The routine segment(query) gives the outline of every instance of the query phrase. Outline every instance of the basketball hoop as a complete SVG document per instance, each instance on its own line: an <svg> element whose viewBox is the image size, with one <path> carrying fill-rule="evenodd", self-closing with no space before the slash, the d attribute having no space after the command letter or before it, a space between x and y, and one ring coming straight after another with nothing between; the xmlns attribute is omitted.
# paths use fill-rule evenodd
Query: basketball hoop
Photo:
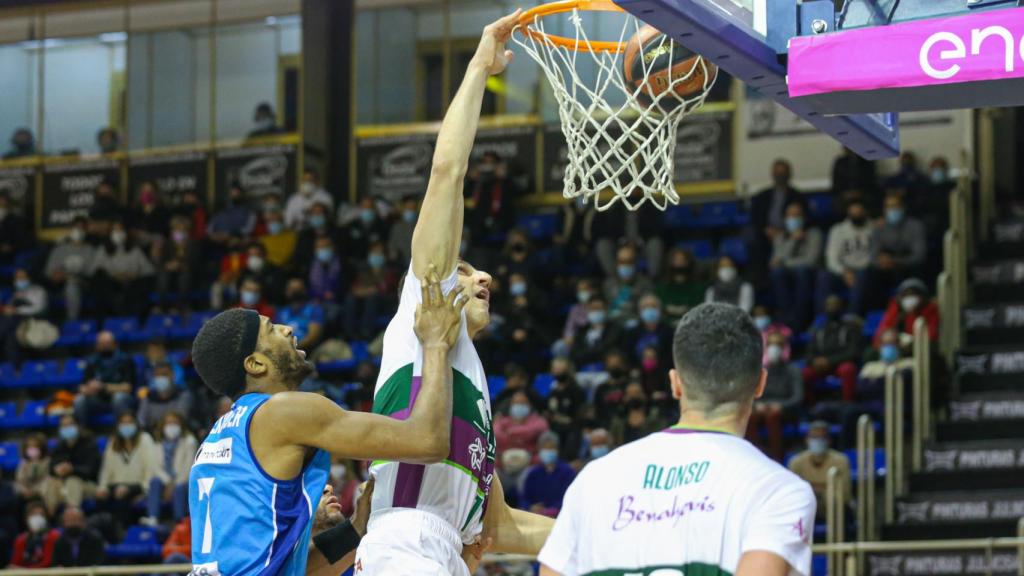
<svg viewBox="0 0 1024 576"><path fill-rule="evenodd" d="M717 76L717 69L697 55L692 66L685 74L655 71L655 63L667 54L669 62L674 62L673 56L687 51L661 34L645 47L640 33L645 25L609 0L563 0L534 7L522 14L513 39L540 65L553 89L568 150L563 195L567 199L583 198L584 204L593 200L596 210L603 211L621 200L629 209L635 210L648 200L660 209L680 201L674 186L674 159L677 129L680 121L702 105ZM612 12L621 14L625 21L617 40L590 40L580 12ZM631 42L636 42L642 71L634 85L627 83L624 73L625 54ZM558 36L545 31L545 20L557 15L566 15L573 37ZM684 96L678 92L680 88L701 79L693 92ZM652 81L652 74L660 77L658 87ZM601 195L606 190L613 191L611 197Z"/></svg>

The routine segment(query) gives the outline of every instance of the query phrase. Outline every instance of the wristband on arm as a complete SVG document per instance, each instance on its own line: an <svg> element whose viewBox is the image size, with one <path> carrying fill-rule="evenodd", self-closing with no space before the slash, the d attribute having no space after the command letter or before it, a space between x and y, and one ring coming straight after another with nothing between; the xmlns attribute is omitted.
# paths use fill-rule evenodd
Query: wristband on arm
<svg viewBox="0 0 1024 576"><path fill-rule="evenodd" d="M324 531L313 537L314 546L323 554L329 564L333 564L340 560L358 547L361 537L352 525L350 521L346 519L334 527Z"/></svg>

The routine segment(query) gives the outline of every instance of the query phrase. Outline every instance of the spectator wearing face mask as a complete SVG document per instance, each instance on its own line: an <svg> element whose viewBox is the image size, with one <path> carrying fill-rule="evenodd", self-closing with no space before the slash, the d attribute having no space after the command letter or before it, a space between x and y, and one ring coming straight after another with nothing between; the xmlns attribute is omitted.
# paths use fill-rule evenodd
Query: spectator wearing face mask
<svg viewBox="0 0 1024 576"><path fill-rule="evenodd" d="M33 433L24 439L21 453L21 457L15 473L14 484L15 495L24 502L41 499L46 495L50 478L50 461L46 444L46 437L38 433ZM48 509L51 514L56 510Z"/></svg>
<svg viewBox="0 0 1024 576"><path fill-rule="evenodd" d="M298 234L292 229L286 228L279 212L269 212L264 215L265 232L259 239L265 250L268 262L283 269L289 269L292 265L292 260L298 240Z"/></svg>
<svg viewBox="0 0 1024 576"><path fill-rule="evenodd" d="M187 390L188 386L185 380L185 375L183 367L178 362L172 362L168 355L165 342L159 339L155 339L147 342L144 357L142 373L142 380L145 382L151 382L158 369L165 367L169 367L172 375L172 384L180 390Z"/></svg>
<svg viewBox="0 0 1024 576"><path fill-rule="evenodd" d="M784 224L785 230L782 234L776 235L773 241L773 256L770 265L775 301L785 323L797 331L802 331L807 326L811 309L811 301L814 294L814 282L822 252L821 232L816 228L808 228L802 203L791 203L786 209Z"/></svg>
<svg viewBox="0 0 1024 576"><path fill-rule="evenodd" d="M562 506L563 497L569 486L575 478L576 473L560 456L560 439L557 433L550 431L543 433L538 442L539 450L538 455L539 463L528 469L524 478L520 506L534 513L556 518Z"/></svg>
<svg viewBox="0 0 1024 576"><path fill-rule="evenodd" d="M531 385L531 376L520 364L511 363L506 365L504 373L506 381L505 387L491 402L496 412L508 412L513 397L519 393L526 394L532 409L540 414L543 410L545 405L543 398Z"/></svg>
<svg viewBox="0 0 1024 576"><path fill-rule="evenodd" d="M74 413L78 423L87 426L95 415L112 410L116 413L134 410L134 397L133 392L136 375L134 363L129 355L120 350L114 334L108 331L102 331L96 336L95 352L87 358L84 373L84 380L74 401Z"/></svg>
<svg viewBox="0 0 1024 576"><path fill-rule="evenodd" d="M603 457L609 453L613 447L610 433L605 428L594 428L584 435L584 442L582 448L583 453L579 459L573 463L573 468L578 472L590 462Z"/></svg>
<svg viewBox="0 0 1024 576"><path fill-rule="evenodd" d="M304 258L313 254L316 249L316 245L320 238L327 238L333 241L342 240L344 236L339 233L334 224L329 218L329 214L327 206L321 203L316 203L310 208L304 227L298 231L298 237L295 252Z"/></svg>
<svg viewBox="0 0 1024 576"><path fill-rule="evenodd" d="M939 312L938 307L934 301L930 300L927 287L920 279L912 278L901 283L897 290L897 294L891 299L881 322L874 337L874 344L877 349L880 344L881 335L887 330L894 329L900 334L901 343L909 345L913 335L914 325L919 318L924 318L927 324L929 339L933 342L937 342L939 323Z"/></svg>
<svg viewBox="0 0 1024 576"><path fill-rule="evenodd" d="M275 113L273 107L267 102L261 102L256 107L253 114L253 129L248 133L248 138L257 138L274 135L283 132L282 128L278 126Z"/></svg>
<svg viewBox="0 0 1024 576"><path fill-rule="evenodd" d="M604 358L604 370L607 375L607 379L596 387L593 394L593 402L595 410L594 416L595 424L602 427L608 426L611 422L613 417L621 412L624 393L629 380L630 368L628 358L622 351L613 349Z"/></svg>
<svg viewBox="0 0 1024 576"><path fill-rule="evenodd" d="M881 301L902 281L918 274L927 257L927 242L925 228L921 222L907 214L903 196L898 193L891 193L885 197L885 216L883 225L875 228L872 238L872 255L865 286L868 307Z"/></svg>
<svg viewBox="0 0 1024 576"><path fill-rule="evenodd" d="M80 507L84 498L91 498L94 493L100 466L101 456L94 439L87 433L83 432L73 416L65 415L60 418L58 433L58 442L50 457L50 467L51 479L47 486L47 492L45 499L49 508L56 509L62 503L69 506Z"/></svg>
<svg viewBox="0 0 1024 576"><path fill-rule="evenodd" d="M769 337L775 334L781 335L785 343L782 352L782 359L788 362L791 358L791 348L790 343L793 336L792 330L784 324L775 320L769 307L764 305L757 305L753 310L751 315L755 325L762 334L765 351L763 358L763 365L767 367L769 364L769 359L767 350Z"/></svg>
<svg viewBox="0 0 1024 576"><path fill-rule="evenodd" d="M189 223L189 237L194 240L204 240L206 236L208 215L206 207L195 190L189 190L182 193L181 202L178 206L174 208L174 213L179 216L186 218Z"/></svg>
<svg viewBox="0 0 1024 576"><path fill-rule="evenodd" d="M376 336L378 331L377 324L378 317L395 298L398 276L394 269L388 264L384 244L375 241L369 249L365 262L360 268L349 292L345 306L345 319L346 333L352 337L368 340Z"/></svg>
<svg viewBox="0 0 1024 576"><path fill-rule="evenodd" d="M190 221L180 216L175 216L170 223L170 238L161 244L157 252L157 284L158 306L166 306L169 302L168 293L173 290L177 293L176 301L178 306L186 311L190 308L191 291L195 285L194 278L194 271L201 269L202 264L201 260L202 252L200 242L191 238L189 234Z"/></svg>
<svg viewBox="0 0 1024 576"><path fill-rule="evenodd" d="M354 263L366 258L372 244L380 243L382 247L387 238L387 228L380 216L372 198L366 197L361 200L357 212L358 218L342 228L340 232L340 241L339 245L344 252L344 257Z"/></svg>
<svg viewBox="0 0 1024 576"><path fill-rule="evenodd" d="M466 222L471 228L475 237L484 238L489 234L506 232L511 227L515 213L514 203L520 192L508 173L508 165L496 152L488 151L483 154L480 160L470 167L467 173L466 191L473 200L472 208L466 210Z"/></svg>
<svg viewBox="0 0 1024 576"><path fill-rule="evenodd" d="M566 346L571 347L580 333L589 324L588 315L588 305L590 300L595 293L595 286L594 281L584 278L577 281L576 287L575 300L570 309L563 328L562 339Z"/></svg>
<svg viewBox="0 0 1024 576"><path fill-rule="evenodd" d="M642 295L651 291L652 287L650 279L638 270L636 249L631 246L624 246L618 249L616 260L616 276L606 278L603 287L604 295L608 302L608 308L610 317L628 327L638 321L638 301Z"/></svg>
<svg viewBox="0 0 1024 576"><path fill-rule="evenodd" d="M68 320L76 320L81 316L82 296L95 253L95 249L87 240L87 221L83 218L79 218L74 221L67 237L52 249L47 259L44 273L51 286L62 288L65 304L65 315Z"/></svg>
<svg viewBox="0 0 1024 576"><path fill-rule="evenodd" d="M0 306L0 340L3 344L6 360L16 366L20 366L23 350L18 338L18 329L24 321L43 317L48 307L48 297L45 289L40 285L33 283L26 270L22 268L17 268L14 273L13 292L7 302Z"/></svg>
<svg viewBox="0 0 1024 576"><path fill-rule="evenodd" d="M901 335L897 329L888 329L881 334L876 347L872 349L866 354L867 360L862 367L858 376L858 395L869 402L880 400L884 391L884 381L888 367L894 367L899 371L910 371L913 367L913 357L908 349L909 345L901 345Z"/></svg>
<svg viewBox="0 0 1024 576"><path fill-rule="evenodd" d="M680 248L674 248L668 252L667 265L663 273L662 281L655 286L655 293L663 303L666 320L671 324L677 322L688 310L704 301L707 289L707 284L699 280L697 272L693 263L693 256L687 251Z"/></svg>
<svg viewBox="0 0 1024 576"><path fill-rule="evenodd" d="M119 221L123 221L127 215L125 208L115 192L114 185L109 181L104 180L97 185L94 194L93 205L89 210L88 217L92 227L90 232L98 238L105 238L110 234L112 223Z"/></svg>
<svg viewBox="0 0 1024 576"><path fill-rule="evenodd" d="M582 407L586 402L586 394L575 379L574 368L569 360L562 358L556 358L551 361L550 371L554 380L546 404L545 416L549 423L551 429L564 439L561 445L561 458L569 460L573 459L578 452L581 441L579 430L579 414Z"/></svg>
<svg viewBox="0 0 1024 576"><path fill-rule="evenodd" d="M13 133L10 139L10 147L3 157L4 160L27 157L36 154L36 146L33 133L27 128L18 128Z"/></svg>
<svg viewBox="0 0 1024 576"><path fill-rule="evenodd" d="M857 363L863 354L862 345L862 327L860 322L843 316L843 300L834 294L826 300L826 323L812 331L807 354L808 362L803 371L807 394L810 397L815 384L828 376L835 375L841 380L843 402L852 402L856 400Z"/></svg>
<svg viewBox="0 0 1024 576"><path fill-rule="evenodd" d="M53 564L53 554L55 545L61 534L55 529L50 528L45 508L42 502L37 501L26 505L26 519L27 531L19 535L15 541L11 562L11 567L22 568L50 568Z"/></svg>
<svg viewBox="0 0 1024 576"><path fill-rule="evenodd" d="M769 337L767 351L768 360L766 381L763 393L755 402L747 430L747 438L752 442L760 444L763 439L761 435L761 426L767 430L767 454L779 461L783 458L783 421L796 416L803 402L804 388L800 370L783 358L783 348L787 343L780 334L774 334Z"/></svg>
<svg viewBox="0 0 1024 576"><path fill-rule="evenodd" d="M418 215L418 201L414 198L408 198L401 203L398 220L393 223L389 232L387 246L389 254L399 269L406 270L411 260L412 237Z"/></svg>
<svg viewBox="0 0 1024 576"><path fill-rule="evenodd" d="M108 443L103 456L96 493L99 507L110 513L120 526L126 527L134 523L136 515L134 510L136 503L143 499L157 470L159 463L156 448L150 435L140 428L134 414L127 412L119 415L115 432Z"/></svg>
<svg viewBox="0 0 1024 576"><path fill-rule="evenodd" d="M210 290L210 307L216 310L222 310L226 301L236 300L238 293L238 285L243 274L246 270L247 249L240 245L236 244L221 258L218 277L212 284Z"/></svg>
<svg viewBox="0 0 1024 576"><path fill-rule="evenodd" d="M724 256L717 261L715 282L706 290L704 301L708 303L726 303L734 305L749 313L754 304L754 291L752 285L741 278L736 264L730 257Z"/></svg>
<svg viewBox="0 0 1024 576"><path fill-rule="evenodd" d="M824 311L827 296L845 288L850 294L850 311L856 314L863 314L864 287L866 271L871 261L871 240L873 231L868 221L868 213L863 200L856 198L848 203L846 220L834 225L829 232L825 257L825 267L820 272L818 277L816 303L818 310Z"/></svg>
<svg viewBox="0 0 1024 576"><path fill-rule="evenodd" d="M147 497L147 516L141 521L145 525L156 526L159 522L162 505L171 504L172 519L176 522L188 515L188 482L189 474L198 446L196 439L186 425L182 412L167 411L153 427L153 439L155 444L156 468L148 488Z"/></svg>
<svg viewBox="0 0 1024 576"><path fill-rule="evenodd" d="M0 265L10 265L14 263L14 259L17 254L33 244L33 236L27 233L28 227L26 219L12 210L10 198L6 193L0 192Z"/></svg>
<svg viewBox="0 0 1024 576"><path fill-rule="evenodd" d="M767 276L766 265L770 262L771 250L775 238L785 233L785 208L795 202L804 202L801 193L792 186L792 166L786 159L778 159L773 162L771 170L772 185L756 193L749 201L750 224L744 235L753 268L750 273L759 286Z"/></svg>
<svg viewBox="0 0 1024 576"><path fill-rule="evenodd" d="M106 545L99 533L87 526L85 516L81 509L73 506L69 506L64 509L63 516L63 532L55 544L53 566L64 567L77 567L96 566L104 563Z"/></svg>
<svg viewBox="0 0 1024 576"><path fill-rule="evenodd" d="M665 428L665 424L661 419L650 413L647 396L642 385L638 382L631 382L625 387L619 411L612 420L610 430L611 437L616 445L624 445L644 437Z"/></svg>
<svg viewBox="0 0 1024 576"><path fill-rule="evenodd" d="M516 448L524 449L535 458L538 450L538 442L541 435L549 429L547 421L541 416L535 412L526 392L520 390L512 396L507 414L500 414L494 421L494 432L500 458L505 450Z"/></svg>
<svg viewBox="0 0 1024 576"><path fill-rule="evenodd" d="M499 264L496 268L496 277L500 279L502 283L506 283L511 275L518 273L530 278L537 278L536 264L532 246L529 237L524 230L516 228L509 231ZM486 235L481 235L480 238L486 238Z"/></svg>
<svg viewBox="0 0 1024 576"><path fill-rule="evenodd" d="M275 309L269 304L264 296L262 287L256 279L251 277L246 277L241 283L238 302L236 307L250 310L254 310L263 316L270 318L275 318Z"/></svg>
<svg viewBox="0 0 1024 576"><path fill-rule="evenodd" d="M137 242L144 248L148 249L168 236L171 213L165 206L154 184L147 181L138 186L137 204L130 220L131 227L134 231Z"/></svg>
<svg viewBox="0 0 1024 576"><path fill-rule="evenodd" d="M153 370L148 385L147 392L140 402L137 418L143 429L152 429L160 423L167 413L190 414L194 403L192 391L188 389L180 389L174 382L174 374L169 363L165 363L156 366Z"/></svg>
<svg viewBox="0 0 1024 576"><path fill-rule="evenodd" d="M584 329L580 330L573 342L571 349L571 357L576 366L584 366L602 361L609 352L616 347L620 339L620 330L610 322L605 301L601 296L596 294L591 296L587 304L587 323Z"/></svg>
<svg viewBox="0 0 1024 576"><path fill-rule="evenodd" d="M212 216L207 228L207 234L211 242L224 247L229 247L236 243L245 239L251 234L257 224L257 213L248 206L245 192L239 184L235 183L230 186L227 199L223 208Z"/></svg>
<svg viewBox="0 0 1024 576"><path fill-rule="evenodd" d="M111 154L120 150L120 136L116 129L109 127L104 127L98 131L96 141L101 154Z"/></svg>
<svg viewBox="0 0 1024 576"><path fill-rule="evenodd" d="M877 188L876 166L874 161L865 160L850 149L844 146L841 155L834 161L832 169L832 196L837 206L847 198L851 191L855 191L859 194L872 194Z"/></svg>
<svg viewBox="0 0 1024 576"><path fill-rule="evenodd" d="M818 507L816 517L819 522L825 520L826 512L828 476L829 470L834 467L838 470L837 487L844 495L844 502L851 502L851 486L850 463L846 455L829 447L830 441L827 421L816 421L811 423L807 435L807 449L799 453L791 459L788 465L789 470L811 485L816 497Z"/></svg>
<svg viewBox="0 0 1024 576"><path fill-rule="evenodd" d="M147 304L146 298L156 270L141 248L133 240L122 222L115 222L112 227L108 241L97 249L90 272L91 278L91 292L96 301L97 312L101 316L141 316Z"/></svg>
<svg viewBox="0 0 1024 576"><path fill-rule="evenodd" d="M657 296L649 293L642 296L639 301L639 322L636 327L626 332L622 342L632 347L631 351L635 354L635 359L639 362L643 357L644 350L648 348L654 348L660 358L671 358L671 353L674 330L663 318L662 305Z"/></svg>
<svg viewBox="0 0 1024 576"><path fill-rule="evenodd" d="M311 209L316 203L324 206L326 215L332 213L334 208L334 199L327 191L322 188L317 172L311 168L306 168L303 173L302 181L298 193L294 194L288 199L284 213L284 225L291 230L299 230L306 226Z"/></svg>
<svg viewBox="0 0 1024 576"><path fill-rule="evenodd" d="M284 270L268 261L265 247L256 241L248 246L245 264L245 270L242 274L242 278L255 280L261 287L263 297L270 303L276 306L283 302L285 279Z"/></svg>
<svg viewBox="0 0 1024 576"><path fill-rule="evenodd" d="M312 261L309 266L309 295L323 304L337 304L340 300L338 291L343 286L343 265L330 237L326 236L319 236L316 240Z"/></svg>
<svg viewBox="0 0 1024 576"><path fill-rule="evenodd" d="M311 352L322 340L324 335L325 315L323 308L318 302L309 299L304 282L301 278L293 278L287 283L286 294L287 304L278 310L277 322L291 327L299 349Z"/></svg>

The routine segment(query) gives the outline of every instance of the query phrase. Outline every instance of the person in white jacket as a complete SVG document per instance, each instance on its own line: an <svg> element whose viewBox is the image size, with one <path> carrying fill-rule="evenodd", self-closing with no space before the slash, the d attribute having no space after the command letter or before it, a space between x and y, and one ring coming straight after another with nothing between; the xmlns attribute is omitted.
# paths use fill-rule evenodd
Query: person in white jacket
<svg viewBox="0 0 1024 576"><path fill-rule="evenodd" d="M873 230L869 223L868 211L862 199L857 198L848 202L846 210L847 218L843 221L836 224L830 230L825 253L825 268L820 271L815 302L817 312L822 313L828 296L844 289L849 290L849 311L858 314L863 314L864 281L867 269L871 261L871 241Z"/></svg>
<svg viewBox="0 0 1024 576"><path fill-rule="evenodd" d="M147 492L147 515L140 523L153 526L159 523L161 509L165 503L171 503L172 517L175 523L188 515L188 481L190 469L198 448L197 440L188 427L184 416L178 412L168 411L153 427L154 450L156 457L156 467Z"/></svg>

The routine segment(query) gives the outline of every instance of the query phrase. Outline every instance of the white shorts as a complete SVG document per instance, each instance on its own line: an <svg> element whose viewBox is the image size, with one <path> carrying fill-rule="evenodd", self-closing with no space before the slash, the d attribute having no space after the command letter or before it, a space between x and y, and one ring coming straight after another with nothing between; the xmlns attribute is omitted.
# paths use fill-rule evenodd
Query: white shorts
<svg viewBox="0 0 1024 576"><path fill-rule="evenodd" d="M413 509L385 510L370 517L366 534L362 539L357 551L354 572L355 576L469 576L468 569L462 558L462 540L458 532L446 521L430 513Z"/></svg>

